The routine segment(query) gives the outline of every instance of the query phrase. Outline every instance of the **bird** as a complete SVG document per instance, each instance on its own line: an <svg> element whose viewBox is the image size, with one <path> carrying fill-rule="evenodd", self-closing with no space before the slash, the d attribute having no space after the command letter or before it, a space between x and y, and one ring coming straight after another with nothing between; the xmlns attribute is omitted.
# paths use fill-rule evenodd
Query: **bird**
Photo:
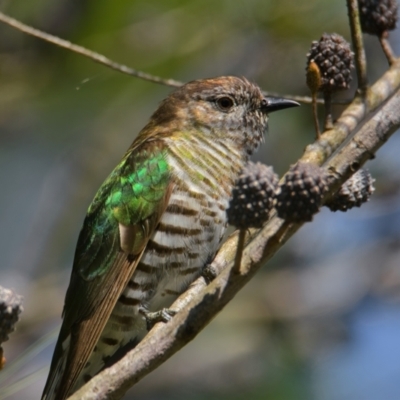
<svg viewBox="0 0 400 400"><path fill-rule="evenodd" d="M289 99L264 96L260 88L243 77L222 76L191 81L176 89L163 100L146 125L139 133L119 163L100 187L88 209L77 243L69 285L66 294L62 316L63 320L44 390L41 400L63 400L76 391L101 370L107 367L140 342L153 323L173 319L174 311L168 308L203 271L212 260L220 246L227 226L226 211L235 182L248 159L263 141L270 112L300 105Z"/></svg>

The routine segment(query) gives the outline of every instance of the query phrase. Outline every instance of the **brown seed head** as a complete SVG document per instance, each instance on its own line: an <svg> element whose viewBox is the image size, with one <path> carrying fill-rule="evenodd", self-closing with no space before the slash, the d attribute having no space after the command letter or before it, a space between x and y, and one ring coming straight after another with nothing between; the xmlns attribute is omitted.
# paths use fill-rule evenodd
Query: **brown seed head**
<svg viewBox="0 0 400 400"><path fill-rule="evenodd" d="M278 187L278 177L274 172L272 168L263 164L249 162L246 166L237 180L232 192L232 196L229 207L227 210L228 223L235 226L240 229L244 229L252 227L260 228L268 218L270 212L274 206L275 196L275 192Z"/></svg>
<svg viewBox="0 0 400 400"><path fill-rule="evenodd" d="M342 185L337 193L325 205L332 211L342 211L344 212L354 207L360 207L361 205L369 200L375 189L373 185L374 180L368 170L361 169L353 175Z"/></svg>
<svg viewBox="0 0 400 400"><path fill-rule="evenodd" d="M398 9L397 2L396 0L358 0L359 6L361 27L363 32L375 35L382 35L384 32L395 29L398 17L397 13Z"/></svg>
<svg viewBox="0 0 400 400"><path fill-rule="evenodd" d="M319 41L312 41L311 48L307 56L307 82L312 81L320 78L319 89L325 92L331 92L348 88L351 81L351 71L354 67L353 63L354 55L351 50L348 42L341 36L335 33L329 34L324 33ZM319 76L310 80L309 73L316 75L317 71ZM312 64L314 63L318 68L318 72ZM315 90L315 82L313 87Z"/></svg>
<svg viewBox="0 0 400 400"><path fill-rule="evenodd" d="M304 162L300 162L291 166L276 194L276 207L279 217L287 220L293 222L311 221L313 216L320 209L323 195L327 190L326 177L324 172L319 166Z"/></svg>

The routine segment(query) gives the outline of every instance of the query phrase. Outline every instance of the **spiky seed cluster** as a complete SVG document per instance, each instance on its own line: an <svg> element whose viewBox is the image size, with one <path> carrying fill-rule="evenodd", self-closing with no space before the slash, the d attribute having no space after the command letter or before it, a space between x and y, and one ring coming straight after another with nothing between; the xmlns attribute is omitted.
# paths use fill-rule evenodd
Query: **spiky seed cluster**
<svg viewBox="0 0 400 400"><path fill-rule="evenodd" d="M311 221L314 214L317 213L321 205L322 197L327 190L325 174L319 166L308 163L301 162L292 166L286 175L284 181L280 186L277 192L277 202L276 207L278 216L289 221L296 222Z"/></svg>
<svg viewBox="0 0 400 400"><path fill-rule="evenodd" d="M0 344L8 340L8 335L15 330L15 325L19 319L19 315L22 311L22 297L13 292L12 290L6 289L0 286Z"/></svg>
<svg viewBox="0 0 400 400"><path fill-rule="evenodd" d="M379 36L385 32L396 28L396 23L398 18L397 13L398 6L396 0L358 0L359 6L361 27L363 32Z"/></svg>
<svg viewBox="0 0 400 400"><path fill-rule="evenodd" d="M331 211L342 211L344 212L354 207L360 207L361 205L369 200L375 189L373 185L374 181L369 171L362 169L358 171L346 181L332 199L325 204Z"/></svg>
<svg viewBox="0 0 400 400"><path fill-rule="evenodd" d="M313 41L309 53L307 53L307 64L306 68L307 74L307 81L315 82L315 78L310 79L309 74L316 68L310 68L310 64L315 63L319 70L320 76L320 83L319 90L326 92L331 92L348 88L351 81L351 71L354 67L353 59L354 55L350 48L349 43L341 36L335 33L329 34L324 33L319 41Z"/></svg>
<svg viewBox="0 0 400 400"><path fill-rule="evenodd" d="M252 227L259 228L268 219L269 213L274 205L274 200L275 192L278 186L278 177L274 172L272 168L260 163L255 163L249 162L243 170L237 181L235 186L232 191L232 196L227 213L228 223L235 226L240 229L244 229Z"/></svg>

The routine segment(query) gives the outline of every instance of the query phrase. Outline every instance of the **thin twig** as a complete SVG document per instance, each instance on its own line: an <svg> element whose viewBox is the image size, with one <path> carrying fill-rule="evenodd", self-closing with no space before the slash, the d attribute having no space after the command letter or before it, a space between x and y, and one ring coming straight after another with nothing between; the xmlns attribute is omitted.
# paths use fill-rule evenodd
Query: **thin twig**
<svg viewBox="0 0 400 400"><path fill-rule="evenodd" d="M319 128L318 111L318 107L316 95L313 95L312 109L314 121L315 128L316 134L316 140L320 139L321 135L320 126Z"/></svg>
<svg viewBox="0 0 400 400"><path fill-rule="evenodd" d="M173 87L180 87L184 83L171 79L166 79L143 72L113 61L103 55L50 34L46 33L21 22L0 12L0 21L24 33L38 38L86 57L96 62L123 73L148 81Z"/></svg>
<svg viewBox="0 0 400 400"><path fill-rule="evenodd" d="M276 97L283 97L287 99L293 100L303 104L313 104L313 98L309 96L290 95L283 95L275 92L271 92L263 91L263 95L267 96ZM351 103L353 99L344 99L340 100L336 100L332 101L332 104L343 105L347 105ZM316 97L316 101L315 99L316 104L320 104L323 105L324 103L324 99Z"/></svg>
<svg viewBox="0 0 400 400"><path fill-rule="evenodd" d="M269 97L267 96L276 97L283 97L287 99L293 100L303 104L312 104L313 100L312 101L312 97L307 96L289 95L283 95L275 92L271 92L263 91L263 95ZM317 103L322 104L323 104L323 99L316 99Z"/></svg>
<svg viewBox="0 0 400 400"><path fill-rule="evenodd" d="M173 87L180 87L185 83L172 79L166 79L138 70L134 69L122 64L116 62L99 53L93 51L81 46L72 43L68 41L42 31L25 24L5 14L0 12L0 21L26 34L30 35L88 58L98 63L122 73L155 83ZM312 98L307 96L288 95L284 95L272 92L263 91L264 96L278 97L282 97L296 101L305 104L312 104ZM348 104L350 101L340 101L339 104ZM323 100L321 99L316 100L319 104L323 104Z"/></svg>
<svg viewBox="0 0 400 400"><path fill-rule="evenodd" d="M358 0L347 0L347 4L349 16L349 20L353 45L355 53L356 68L358 80L358 88L361 96L365 99L368 90L367 69L366 57L362 37L362 33L359 15Z"/></svg>
<svg viewBox="0 0 400 400"><path fill-rule="evenodd" d="M388 61L389 65L391 65L395 62L397 58L388 40L388 32L384 32L379 36L379 40L384 53Z"/></svg>
<svg viewBox="0 0 400 400"><path fill-rule="evenodd" d="M329 92L324 92L325 113L324 130L325 131L329 129L332 129L333 125L332 108L331 93Z"/></svg>
<svg viewBox="0 0 400 400"><path fill-rule="evenodd" d="M322 84L322 80L321 71L318 65L312 58L307 65L306 74L306 83L311 92L312 100L312 109L313 115L316 134L316 140L320 139L321 135L319 124L318 115L317 96Z"/></svg>

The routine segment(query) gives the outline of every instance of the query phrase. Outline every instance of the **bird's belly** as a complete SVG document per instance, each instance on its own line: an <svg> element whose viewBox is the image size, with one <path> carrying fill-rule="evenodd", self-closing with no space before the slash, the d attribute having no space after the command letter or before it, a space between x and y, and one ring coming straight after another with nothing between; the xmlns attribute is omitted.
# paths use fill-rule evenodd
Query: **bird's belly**
<svg viewBox="0 0 400 400"><path fill-rule="evenodd" d="M159 245L171 249L169 254L166 250L162 255L151 247L143 255L143 261L157 266L159 272L157 284L157 288L148 301L148 309L153 312L165 307L169 307L172 303L200 274L203 268L211 261L219 247L225 228L225 210L226 204L221 201L216 203L214 199L206 199L207 203L212 206L203 210L199 204L191 203L184 208L181 214L165 212L160 222L159 228L151 240ZM189 215L192 209L194 215ZM195 215L194 210L198 211Z"/></svg>
<svg viewBox="0 0 400 400"><path fill-rule="evenodd" d="M164 213L154 234L150 239L142 257L131 279L118 300L85 369L77 383L77 387L81 386L86 376L92 376L98 372L116 352L120 348L128 344L133 346L141 340L147 332L145 319L138 309L142 308L152 311L157 311L165 307L169 307L176 298L200 275L203 268L211 261L219 247L226 227L225 209L227 205L228 199L217 199L206 196L197 201L183 202L183 193L172 194L169 205ZM205 203L208 207L204 208Z"/></svg>

